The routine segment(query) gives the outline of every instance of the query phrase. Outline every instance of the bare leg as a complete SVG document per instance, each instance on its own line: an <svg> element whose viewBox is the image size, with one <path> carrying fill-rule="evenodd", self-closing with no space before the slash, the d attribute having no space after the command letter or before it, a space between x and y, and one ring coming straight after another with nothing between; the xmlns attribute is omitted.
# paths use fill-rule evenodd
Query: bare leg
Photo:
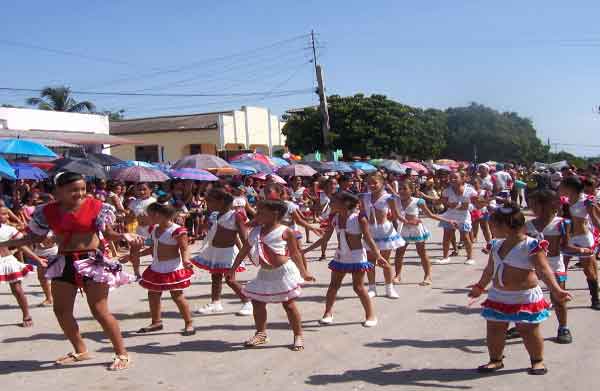
<svg viewBox="0 0 600 391"><path fill-rule="evenodd" d="M193 331L193 322L191 312L187 301L184 295L182 290L175 290L170 292L171 296L184 320L185 324L185 331Z"/></svg>
<svg viewBox="0 0 600 391"><path fill-rule="evenodd" d="M162 292L148 291L148 296L151 318L151 326L156 326L162 324L161 315L161 302Z"/></svg>
<svg viewBox="0 0 600 391"><path fill-rule="evenodd" d="M480 220L476 220L478 221L474 221L472 225L472 230L470 233L470 235L472 242L475 242L477 239L479 231L480 224Z"/></svg>
<svg viewBox="0 0 600 391"><path fill-rule="evenodd" d="M466 251L467 254L466 259L472 259L473 255L473 248L469 233L467 232L463 232L461 231L460 235L465 247Z"/></svg>
<svg viewBox="0 0 600 391"><path fill-rule="evenodd" d="M486 241L486 243L489 243L491 241L492 237L491 232L488 221L482 219L481 221L480 219L480 223L482 230L483 235Z"/></svg>
<svg viewBox="0 0 600 391"><path fill-rule="evenodd" d="M45 274L47 269L43 267L37 267L37 272L38 280L43 291L44 292L45 298L41 305L51 305L52 303L52 299L50 282L45 276Z"/></svg>
<svg viewBox="0 0 600 391"><path fill-rule="evenodd" d="M393 279L393 283L398 284L400 283L401 279L401 274L403 266L403 259L408 246L408 242L405 246L397 249L395 255L394 265L395 271L395 275Z"/></svg>
<svg viewBox="0 0 600 391"><path fill-rule="evenodd" d="M387 262L386 262L385 266L382 266L384 273L384 278L386 285L388 285L392 284L393 274L393 268L391 264L389 264L389 260L391 255L391 250L382 250L381 253L382 257L385 258Z"/></svg>
<svg viewBox="0 0 600 391"><path fill-rule="evenodd" d="M215 302L219 302L221 298L222 292L222 286L223 274L219 273L212 273L211 276L212 283L211 286L211 299L213 303Z"/></svg>
<svg viewBox="0 0 600 391"><path fill-rule="evenodd" d="M51 286L52 286L51 290L53 298L53 310L60 326L64 334L73 346L75 353L84 353L88 351L83 340L80 334L78 325L73 315L74 303L77 292L76 286L60 281L52 281Z"/></svg>
<svg viewBox="0 0 600 391"><path fill-rule="evenodd" d="M376 319L373 303L371 299L368 295L368 293L364 286L364 278L365 272L357 272L352 274L353 286L354 291L358 296L365 311L365 316L367 321Z"/></svg>
<svg viewBox="0 0 600 391"><path fill-rule="evenodd" d="M443 232L443 240L442 244L443 258L448 258L449 254L450 246L451 243L453 246L455 252L456 250L456 246L454 234L454 230L448 229L444 229Z"/></svg>
<svg viewBox="0 0 600 391"><path fill-rule="evenodd" d="M424 242L417 242L416 245L417 252L420 258L423 270L424 270L424 277L423 284L431 284L432 280L431 273L431 262L428 255L426 251L425 244Z"/></svg>
<svg viewBox="0 0 600 391"><path fill-rule="evenodd" d="M255 326L258 333L259 332L266 333L267 319L267 314L266 303L254 300L252 301L253 307L253 314L255 322Z"/></svg>
<svg viewBox="0 0 600 391"><path fill-rule="evenodd" d="M530 356L531 360L541 360L538 362L533 364L532 369L544 368L543 357L543 339L541 335L540 330L539 324L529 324L517 323L516 327L523 339L523 342Z"/></svg>
<svg viewBox="0 0 600 391"><path fill-rule="evenodd" d="M243 293L241 284L236 280L234 275L234 277L230 279L226 277L226 283L234 292L241 300L241 301L245 303L249 301L249 300Z"/></svg>
<svg viewBox="0 0 600 391"><path fill-rule="evenodd" d="M562 327L566 327L567 325L567 307L566 303L561 303L556 300L555 299L553 295L551 293L551 298L552 302L557 318L559 324L559 328ZM565 289L565 283L560 281L559 285L564 289Z"/></svg>
<svg viewBox="0 0 600 391"><path fill-rule="evenodd" d="M497 363L493 363L493 361L497 362L503 360L503 352L505 345L505 339L506 331L508 327L508 323L504 322L487 321L487 343L490 359L490 363L485 367L493 368L497 367L501 364Z"/></svg>
<svg viewBox="0 0 600 391"><path fill-rule="evenodd" d="M285 311L294 334L294 336L303 336L303 331L301 321L301 317L295 302L294 300L290 300L290 301L282 303L282 305Z"/></svg>
<svg viewBox="0 0 600 391"><path fill-rule="evenodd" d="M29 311L28 302L20 281L9 283L11 291L13 295L16 299L19 306L21 308L23 321L22 324L23 327L29 327L33 326L31 317Z"/></svg>
<svg viewBox="0 0 600 391"><path fill-rule="evenodd" d="M115 352L118 356L127 356L127 352L125 348L118 321L113 316L108 307L108 295L109 289L108 285L94 282L89 280L85 285L84 288L89 306L93 316L100 324L113 345Z"/></svg>
<svg viewBox="0 0 600 391"><path fill-rule="evenodd" d="M325 311L323 317L324 318L332 316L332 309L335 302L337 293L341 286L343 279L345 276L345 272L341 272L331 271L331 278L329 286L326 295L326 300Z"/></svg>

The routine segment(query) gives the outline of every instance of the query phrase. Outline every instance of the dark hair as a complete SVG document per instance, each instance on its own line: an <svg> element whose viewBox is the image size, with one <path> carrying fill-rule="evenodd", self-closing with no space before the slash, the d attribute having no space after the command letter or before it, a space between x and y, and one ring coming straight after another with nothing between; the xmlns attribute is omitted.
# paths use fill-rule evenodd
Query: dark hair
<svg viewBox="0 0 600 391"><path fill-rule="evenodd" d="M495 209L495 210L491 217L492 221L500 225L504 225L512 229L519 229L525 226L525 217L521 211L520 207L515 203L511 201L507 201L501 206Z"/></svg>
<svg viewBox="0 0 600 391"><path fill-rule="evenodd" d="M285 189L281 184L275 183L272 183L265 185L264 190L265 197L267 197L268 198L271 193L274 192L279 196L281 196L285 193Z"/></svg>
<svg viewBox="0 0 600 391"><path fill-rule="evenodd" d="M171 200L170 196L165 195L158 198L156 202L149 205L147 210L148 214L155 213L165 217L171 219L175 216L177 212L173 205L171 204Z"/></svg>
<svg viewBox="0 0 600 391"><path fill-rule="evenodd" d="M140 182L136 184L136 187L145 186L149 188L149 189L153 189L152 188L148 182Z"/></svg>
<svg viewBox="0 0 600 391"><path fill-rule="evenodd" d="M214 199L212 200L223 201L225 205L226 206L230 206L233 202L234 199L232 195L224 189L222 188L212 188L207 194L207 198Z"/></svg>
<svg viewBox="0 0 600 391"><path fill-rule="evenodd" d="M350 210L354 209L358 206L359 202L359 198L352 194L346 191L342 191L340 192L339 192L334 195L334 199L343 202L348 210Z"/></svg>
<svg viewBox="0 0 600 391"><path fill-rule="evenodd" d="M57 187L62 187L68 184L85 179L84 176L78 173L72 172L67 172L61 172L55 175L54 182Z"/></svg>
<svg viewBox="0 0 600 391"><path fill-rule="evenodd" d="M593 177L586 177L582 182L583 186L586 187L594 187L594 189L597 185L597 182L595 178Z"/></svg>
<svg viewBox="0 0 600 391"><path fill-rule="evenodd" d="M415 186L414 182L408 179L404 179L399 185L400 187L404 186L408 186L412 194L413 193L415 192Z"/></svg>
<svg viewBox="0 0 600 391"><path fill-rule="evenodd" d="M287 212L287 205L284 201L274 200L263 200L258 203L259 207L267 209L277 214L277 221L283 218Z"/></svg>
<svg viewBox="0 0 600 391"><path fill-rule="evenodd" d="M531 193L530 198L533 200L542 204L548 204L554 202L557 198L557 193L554 191L550 189L544 188L545 189L537 190Z"/></svg>
<svg viewBox="0 0 600 391"><path fill-rule="evenodd" d="M579 194L580 193L584 190L584 185L580 179L578 177L574 176L571 176L564 178L561 183L561 185L570 188L574 190Z"/></svg>

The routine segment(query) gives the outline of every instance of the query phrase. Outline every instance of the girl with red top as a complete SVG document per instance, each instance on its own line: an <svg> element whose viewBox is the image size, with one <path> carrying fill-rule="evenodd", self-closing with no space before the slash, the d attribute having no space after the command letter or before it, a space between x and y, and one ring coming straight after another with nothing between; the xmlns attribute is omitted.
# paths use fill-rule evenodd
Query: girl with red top
<svg viewBox="0 0 600 391"><path fill-rule="evenodd" d="M116 234L110 226L115 221L114 207L86 195L86 185L83 175L67 172L58 174L55 178L56 192L56 201L38 207L32 216L29 226L29 234L23 238L0 243L1 247L18 247L42 242L49 231L53 231L59 248L58 256L49 264L46 277L52 280L53 308L58 321L65 335L72 344L74 351L56 360L59 365L87 360L91 357L81 336L76 320L73 315L74 303L78 288L82 288L86 295L89 307L94 317L100 324L113 345L116 355L109 370L122 370L128 368L130 360L124 345L118 322L108 308L108 292L111 287L116 287L134 281L133 277L123 272L119 263L108 261L106 257L106 240L125 240L140 247L138 240L130 235Z"/></svg>

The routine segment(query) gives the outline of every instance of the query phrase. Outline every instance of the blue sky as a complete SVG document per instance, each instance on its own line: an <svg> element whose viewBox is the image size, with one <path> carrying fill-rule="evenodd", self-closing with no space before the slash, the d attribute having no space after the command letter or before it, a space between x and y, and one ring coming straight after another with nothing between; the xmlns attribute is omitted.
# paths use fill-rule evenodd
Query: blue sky
<svg viewBox="0 0 600 391"><path fill-rule="evenodd" d="M502 110L514 111L532 119L542 140L575 145L557 147L584 155L600 155L600 116L593 110L600 105L600 2L594 1L445 1L312 1L252 1L230 0L210 1L91 0L50 2L16 2L3 9L0 39L3 60L0 66L0 87L36 88L64 83L79 91L124 91L228 94L242 92L270 92L270 95L247 97L170 98L75 96L95 101L100 109L125 109L128 117L211 111L236 108L244 104L269 106L276 113L316 102L315 96L309 93L279 97L277 91L308 90L315 84L307 37L299 37L313 29L317 31L328 94L381 93L409 105L442 108L477 102ZM0 103L22 104L31 93L0 92ZM45 48L73 54L55 53Z"/></svg>

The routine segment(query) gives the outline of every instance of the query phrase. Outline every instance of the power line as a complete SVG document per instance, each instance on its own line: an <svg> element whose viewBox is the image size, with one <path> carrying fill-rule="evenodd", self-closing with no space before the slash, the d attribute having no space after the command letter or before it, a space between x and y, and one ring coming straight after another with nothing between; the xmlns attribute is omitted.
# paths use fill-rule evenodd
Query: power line
<svg viewBox="0 0 600 391"><path fill-rule="evenodd" d="M213 94L201 93L190 94L174 93L148 93L126 92L122 92L118 91L114 92L84 91L70 91L74 94L85 95L114 96L133 96L156 97L224 97L237 96L244 97L265 95L269 92L239 92L223 94L219 94L211 93ZM39 89L22 88L0 87L0 91L29 92L39 92ZM298 89L300 90L281 91L284 92L304 92L308 89Z"/></svg>

